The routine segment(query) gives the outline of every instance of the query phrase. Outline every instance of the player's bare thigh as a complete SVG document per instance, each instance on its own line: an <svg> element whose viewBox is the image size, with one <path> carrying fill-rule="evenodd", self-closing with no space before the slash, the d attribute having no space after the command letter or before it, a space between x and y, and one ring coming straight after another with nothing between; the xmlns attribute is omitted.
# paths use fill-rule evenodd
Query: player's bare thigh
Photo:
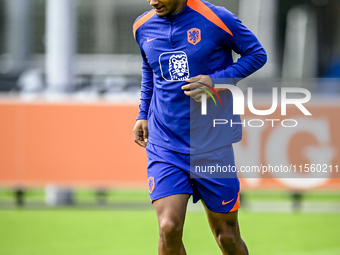
<svg viewBox="0 0 340 255"><path fill-rule="evenodd" d="M182 240L184 223L186 211L188 200L190 196L189 194L178 194L159 199L153 202L157 214L159 225L159 238L158 251L160 255L166 254L185 255L186 253Z"/></svg>
<svg viewBox="0 0 340 255"><path fill-rule="evenodd" d="M168 196L157 200L153 202L154 208L155 208L160 227L169 221L172 222L178 226L183 226L184 224L185 217L186 211L187 206L190 195L188 194L178 194L176 195Z"/></svg>

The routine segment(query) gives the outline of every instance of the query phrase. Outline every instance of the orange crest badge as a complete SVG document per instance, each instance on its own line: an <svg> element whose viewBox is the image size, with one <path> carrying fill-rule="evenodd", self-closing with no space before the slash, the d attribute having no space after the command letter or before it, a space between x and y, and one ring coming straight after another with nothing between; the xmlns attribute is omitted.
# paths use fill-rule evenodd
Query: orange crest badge
<svg viewBox="0 0 340 255"><path fill-rule="evenodd" d="M155 187L154 177L149 177L148 180L148 188L150 195L152 193Z"/></svg>
<svg viewBox="0 0 340 255"><path fill-rule="evenodd" d="M201 40L201 30L197 28L193 28L187 31L188 42L194 45L198 44Z"/></svg>

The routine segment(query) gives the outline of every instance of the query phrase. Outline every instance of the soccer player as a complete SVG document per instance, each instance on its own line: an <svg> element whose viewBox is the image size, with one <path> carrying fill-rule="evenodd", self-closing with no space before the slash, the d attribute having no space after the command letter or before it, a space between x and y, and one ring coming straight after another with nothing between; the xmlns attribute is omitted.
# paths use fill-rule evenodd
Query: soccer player
<svg viewBox="0 0 340 255"><path fill-rule="evenodd" d="M242 125L224 125L213 130L210 127L213 119L229 119L235 123L240 123L240 116L233 115L232 108L233 97L230 91L214 89L215 84L222 81L233 85L262 67L266 61L266 53L254 34L241 23L238 18L226 9L202 0L147 0L154 9L138 17L133 26L133 32L140 49L143 61L142 66L142 77L141 100L138 117L133 131L135 143L146 148L148 157L147 172L150 197L157 214L159 226L159 254L169 254L182 255L186 253L182 240L183 229L188 199L192 194L194 203L201 199L204 206L212 232L223 254L248 254L248 250L240 235L237 214L240 206L239 199L240 186L238 178L191 178L191 168L195 163L208 161L224 166L235 166L232 144L241 140L242 134ZM207 99L208 115L201 116L201 96L209 91L217 93L223 105L215 106L212 98ZM232 50L241 55L237 62L233 63Z"/></svg>

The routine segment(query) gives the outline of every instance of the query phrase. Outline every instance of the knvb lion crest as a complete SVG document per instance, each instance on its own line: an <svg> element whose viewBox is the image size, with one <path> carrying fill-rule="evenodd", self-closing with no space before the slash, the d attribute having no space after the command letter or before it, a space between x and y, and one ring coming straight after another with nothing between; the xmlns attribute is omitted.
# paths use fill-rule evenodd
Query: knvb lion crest
<svg viewBox="0 0 340 255"><path fill-rule="evenodd" d="M154 177L149 177L148 180L148 188L150 195L152 193L155 187Z"/></svg>
<svg viewBox="0 0 340 255"><path fill-rule="evenodd" d="M176 82L183 81L189 78L189 67L188 58L185 52L181 51L177 51L173 52L166 52L161 54L159 58L160 68L162 73L162 77L167 81L171 81Z"/></svg>
<svg viewBox="0 0 340 255"><path fill-rule="evenodd" d="M197 28L193 28L187 31L188 41L188 42L194 45L198 44L201 40L201 30Z"/></svg>
<svg viewBox="0 0 340 255"><path fill-rule="evenodd" d="M188 71L188 65L187 56L184 54L174 54L176 55L172 55L169 60L169 71L171 78L171 80L174 80L181 81L189 78Z"/></svg>

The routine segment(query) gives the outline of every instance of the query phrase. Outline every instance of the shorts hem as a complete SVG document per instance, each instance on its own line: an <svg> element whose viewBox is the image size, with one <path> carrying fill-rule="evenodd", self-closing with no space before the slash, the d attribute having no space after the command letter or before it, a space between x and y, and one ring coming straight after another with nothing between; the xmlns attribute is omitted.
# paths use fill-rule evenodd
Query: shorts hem
<svg viewBox="0 0 340 255"><path fill-rule="evenodd" d="M193 192L176 192L174 193L168 194L164 194L160 195L155 198L154 199L150 198L151 203L153 204L153 202L155 202L157 200L167 197L175 195L184 194L189 194L191 197L193 194Z"/></svg>
<svg viewBox="0 0 340 255"><path fill-rule="evenodd" d="M235 208L233 208L229 211L222 210L219 208L220 209L210 208L207 206L207 208L211 211L215 213L225 213L223 214L228 213L234 212L240 209L240 206L239 206Z"/></svg>

